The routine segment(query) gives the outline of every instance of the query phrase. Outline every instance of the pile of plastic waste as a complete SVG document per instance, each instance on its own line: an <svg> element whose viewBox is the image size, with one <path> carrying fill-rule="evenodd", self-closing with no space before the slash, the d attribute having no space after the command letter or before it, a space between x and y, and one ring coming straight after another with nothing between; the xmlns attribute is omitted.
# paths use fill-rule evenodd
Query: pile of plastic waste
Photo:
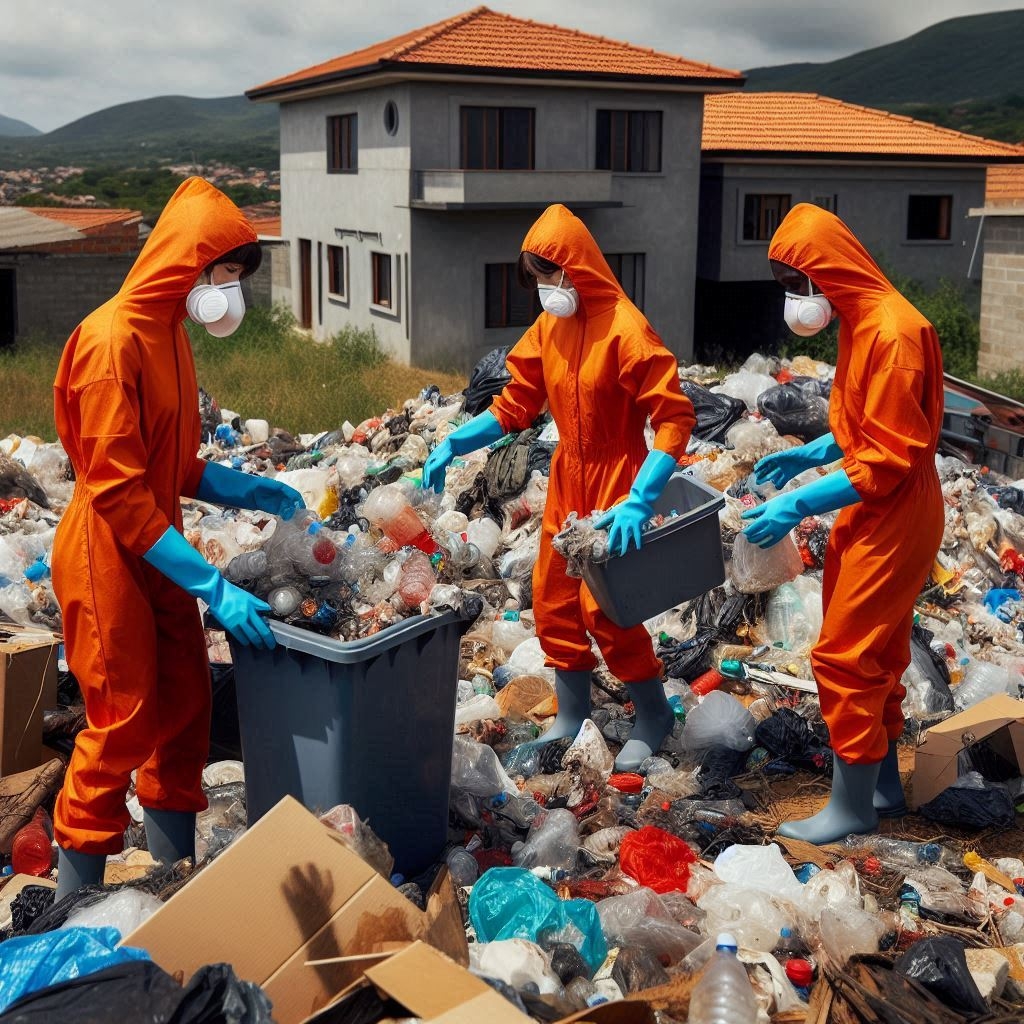
<svg viewBox="0 0 1024 1024"><path fill-rule="evenodd" d="M933 842L873 834L822 850L766 843L780 819L771 794L798 772L829 779L832 757L808 657L821 625L821 570L833 514L808 519L786 540L765 552L740 537L742 510L777 493L754 484L750 471L758 458L825 433L832 367L802 357L788 362L753 355L739 371L724 376L710 366L681 367L680 382L696 407L697 425L683 464L726 497L720 521L728 574L725 585L646 623L665 666L665 688L677 722L663 748L634 774L615 774L614 755L630 734L632 709L622 685L601 664L593 674L593 715L576 738L528 748L556 713L552 671L545 666L532 618L531 582L556 431L549 419L452 464L442 496L421 490L418 473L430 449L480 405L432 390L362 423L298 438L204 402L205 457L279 479L302 491L308 509L288 521L186 501L185 535L226 577L267 599L276 618L343 640L372 635L407 617L481 601L483 611L463 641L451 782L449 870L465 895L473 968L534 1017L550 1020L608 999L663 987L712 963L705 991L665 1002L667 1019L711 1020L714 1000L726 999L740 1022L801 1009L818 980L835 977L853 955L888 952L891 970L967 1019L1024 1002L1024 984L981 955L1024 945L1024 864L1021 849L984 859L949 831L991 835L1016 826L1024 797L1020 768L1000 745L979 743L966 752L957 783L917 813L935 823ZM904 705L908 738L995 693L1020 698L1024 674L1024 481L1009 481L951 457L939 456L947 526L936 564L918 603ZM0 611L22 624L60 622L47 578L51 534L72 487L59 446L14 436L0 443ZM222 783L205 830L205 849L215 853L244 828L244 790L235 779ZM575 560L603 556L587 509L580 509L559 538ZM212 660L230 657L212 629ZM395 879L415 897L422 880Z"/></svg>

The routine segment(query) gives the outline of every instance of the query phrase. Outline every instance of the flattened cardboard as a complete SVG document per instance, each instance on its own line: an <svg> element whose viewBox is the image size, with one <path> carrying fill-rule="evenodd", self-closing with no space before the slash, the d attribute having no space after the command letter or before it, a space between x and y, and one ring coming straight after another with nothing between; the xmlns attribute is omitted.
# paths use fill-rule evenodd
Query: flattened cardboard
<svg viewBox="0 0 1024 1024"><path fill-rule="evenodd" d="M1020 770L1024 774L1024 702L1004 694L997 694L929 728L922 737L916 749L910 806L915 809L931 800L958 780L957 763L959 752L974 743L987 739L994 733L1005 728L1004 753L1015 758Z"/></svg>
<svg viewBox="0 0 1024 1024"><path fill-rule="evenodd" d="M223 962L230 963L239 977L263 986L273 1002L276 1024L297 1024L330 1001L362 972L366 962L305 967L305 960L388 950L393 943L429 937L447 942L453 955L468 963L464 931L453 932L451 918L454 893L446 872L430 894L427 913L421 912L292 797L285 797L211 864L199 872L159 910L123 940L122 945L146 949L159 965L185 982L204 964Z"/></svg>
<svg viewBox="0 0 1024 1024"><path fill-rule="evenodd" d="M34 769L45 762L42 739L43 710L55 707L57 700L57 645L48 633L45 639L34 639L27 634L0 644L0 778Z"/></svg>
<svg viewBox="0 0 1024 1024"><path fill-rule="evenodd" d="M364 982L351 987L330 1007L303 1024L329 1019L339 1003L352 996L366 984L373 984L376 988L409 1011L410 1015L430 1024L520 1024L532 1024L532 1018L525 1015L487 984L434 948L422 942L416 942L387 960L366 969ZM650 1007L641 1001L621 1001L585 1010L562 1019L558 1024L573 1024L585 1021L595 1024L654 1024L655 1017Z"/></svg>

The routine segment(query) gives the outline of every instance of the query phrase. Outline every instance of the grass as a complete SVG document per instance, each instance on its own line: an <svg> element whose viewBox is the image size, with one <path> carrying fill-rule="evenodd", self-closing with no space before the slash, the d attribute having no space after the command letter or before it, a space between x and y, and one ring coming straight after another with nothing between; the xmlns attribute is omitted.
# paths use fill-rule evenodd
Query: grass
<svg viewBox="0 0 1024 1024"><path fill-rule="evenodd" d="M322 343L312 342L307 335L295 329L293 316L281 308L270 309L250 308L240 329L229 339L216 339L189 324L199 383L223 408L232 410L244 418L261 418L292 433L311 433L337 428L347 419L356 424L366 418L402 404L433 383L446 395L465 388L465 377L437 370L409 367L391 360L380 347L372 331L345 331ZM45 440L56 440L53 412L52 385L60 355L60 348L37 340L12 351L0 351L0 438L10 433L37 435Z"/></svg>

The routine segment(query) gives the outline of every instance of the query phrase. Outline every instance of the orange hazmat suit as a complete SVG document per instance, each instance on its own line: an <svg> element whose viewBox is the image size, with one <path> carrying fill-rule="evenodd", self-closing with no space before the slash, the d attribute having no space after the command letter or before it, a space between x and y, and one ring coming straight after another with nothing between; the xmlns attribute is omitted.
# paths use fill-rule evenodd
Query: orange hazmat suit
<svg viewBox="0 0 1024 1024"><path fill-rule="evenodd" d="M587 227L565 207L557 204L544 212L527 234L522 248L561 266L579 294L580 308L575 316L560 319L544 311L508 355L506 364L512 379L490 408L505 433L527 429L548 401L560 438L552 461L538 557L533 574L533 600L538 636L549 666L566 671L590 671L596 664L589 636L596 640L612 673L624 682L641 682L659 675L662 667L653 650L652 640L643 625L624 630L605 617L583 581L566 575L566 561L550 543L571 510L587 516L594 509L607 509L626 496L648 453L643 430L649 415L655 434L654 447L677 459L684 454L695 418L691 402L680 391L677 360L624 293Z"/></svg>
<svg viewBox="0 0 1024 1024"><path fill-rule="evenodd" d="M830 403L830 427L844 455L842 466L863 501L840 509L825 553L822 591L824 622L811 656L823 714L835 753L849 764L868 764L883 761L890 741L899 738L903 729L901 677L911 661L910 644L914 604L941 544L945 507L934 462L944 407L942 359L938 337L932 325L894 287L840 218L815 206L801 203L789 212L773 237L768 256L806 274L840 314L839 351Z"/></svg>
<svg viewBox="0 0 1024 1024"><path fill-rule="evenodd" d="M171 524L181 530L180 496L195 496L206 463L196 457L200 441L197 381L189 339L184 327L185 299L201 271L226 252L256 240L256 233L231 201L201 178L183 182L169 201L119 292L80 323L65 345L54 385L56 429L77 475L74 496L56 532L52 557L53 586L62 610L68 664L83 692L88 726L79 733L55 811L54 832L60 846L95 855L120 852L129 817L124 798L134 769L139 803L151 809L192 812L206 808L200 777L208 755L211 702L210 670L197 601L142 558Z"/></svg>

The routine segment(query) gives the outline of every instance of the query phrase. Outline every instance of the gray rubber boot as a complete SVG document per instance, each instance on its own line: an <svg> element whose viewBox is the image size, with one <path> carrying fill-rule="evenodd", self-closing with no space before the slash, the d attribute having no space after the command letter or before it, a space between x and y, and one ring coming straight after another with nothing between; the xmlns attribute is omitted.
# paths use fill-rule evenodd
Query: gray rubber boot
<svg viewBox="0 0 1024 1024"><path fill-rule="evenodd" d="M556 693L558 704L558 711L554 722L544 734L528 745L532 747L546 744L562 738L576 736L584 721L590 717L591 709L591 671L564 671L558 670L556 674Z"/></svg>
<svg viewBox="0 0 1024 1024"><path fill-rule="evenodd" d="M143 808L143 819L146 833L148 850L154 861L166 864L172 864L186 857L191 858L195 863L195 832L196 814L192 812L182 812Z"/></svg>
<svg viewBox="0 0 1024 1024"><path fill-rule="evenodd" d="M653 756L660 748L666 737L672 730L675 720L674 715L668 703L660 676L643 682L624 684L635 707L635 723L629 739L616 758L614 767L616 772L634 772L646 758Z"/></svg>
<svg viewBox="0 0 1024 1024"><path fill-rule="evenodd" d="M878 825L878 815L873 806L873 798L880 771L880 762L869 764L848 764L836 756L833 767L832 790L828 803L818 814L806 819L784 823L776 832L780 836L802 840L818 845L838 841L847 835L874 832Z"/></svg>
<svg viewBox="0 0 1024 1024"><path fill-rule="evenodd" d="M899 770L897 747L897 741L891 739L885 759L881 762L879 776L873 799L873 806L880 817L900 817L907 814L908 810Z"/></svg>
<svg viewBox="0 0 1024 1024"><path fill-rule="evenodd" d="M75 850L58 847L58 881L55 897L55 902L85 886L102 884L107 855L83 853Z"/></svg>

